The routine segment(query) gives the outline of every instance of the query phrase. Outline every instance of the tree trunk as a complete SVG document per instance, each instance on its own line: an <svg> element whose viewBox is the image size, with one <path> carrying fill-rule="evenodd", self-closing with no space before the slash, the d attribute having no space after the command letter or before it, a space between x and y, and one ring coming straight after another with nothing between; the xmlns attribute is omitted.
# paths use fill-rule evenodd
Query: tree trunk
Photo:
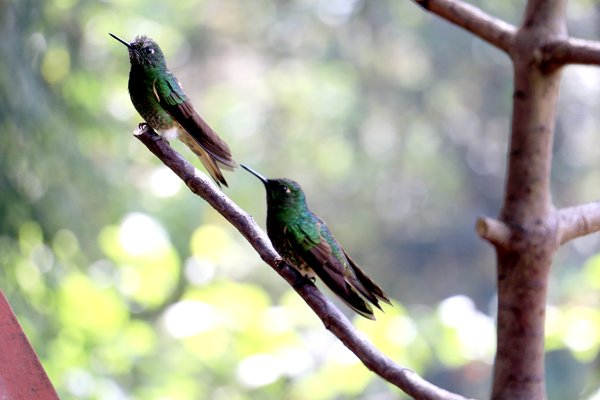
<svg viewBox="0 0 600 400"><path fill-rule="evenodd" d="M550 195L550 173L556 109L561 70L545 64L541 50L545 43L566 35L565 14L565 0L529 1L522 24L516 34L512 54L514 66L514 84L512 128L505 196L500 218L510 229L511 235L505 247L497 245L498 313L497 349L492 394L493 399L545 399L544 358L544 330L547 284L553 256L558 246L558 225Z"/></svg>

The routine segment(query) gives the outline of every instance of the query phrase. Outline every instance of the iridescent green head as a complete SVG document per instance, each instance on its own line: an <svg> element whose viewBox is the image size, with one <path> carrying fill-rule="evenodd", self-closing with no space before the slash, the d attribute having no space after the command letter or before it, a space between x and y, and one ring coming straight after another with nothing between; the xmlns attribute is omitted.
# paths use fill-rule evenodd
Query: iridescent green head
<svg viewBox="0 0 600 400"><path fill-rule="evenodd" d="M126 41L111 33L108 34L128 48L130 61L132 65L137 65L137 66L154 68L159 67L167 67L163 53L157 43L147 36L137 36L133 41L129 43Z"/></svg>
<svg viewBox="0 0 600 400"><path fill-rule="evenodd" d="M295 207L305 204L305 195L298 183L290 179L285 178L277 179L269 179L250 168L245 165L241 164L241 166L262 181L265 187L267 194L267 203L269 208L273 207L286 209Z"/></svg>

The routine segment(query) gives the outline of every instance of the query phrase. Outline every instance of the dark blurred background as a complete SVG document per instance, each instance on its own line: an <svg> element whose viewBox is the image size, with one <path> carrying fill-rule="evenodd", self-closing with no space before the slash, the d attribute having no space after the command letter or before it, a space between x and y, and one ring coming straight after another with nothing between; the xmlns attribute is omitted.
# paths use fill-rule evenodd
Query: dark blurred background
<svg viewBox="0 0 600 400"><path fill-rule="evenodd" d="M402 395L368 371L326 331L314 315L260 259L230 225L192 193L131 135L140 120L126 92L129 67L126 49L107 35L109 31L130 40L143 33L156 39L198 111L230 145L236 160L253 166L269 177L291 177L302 184L312 209L323 217L349 252L397 302L374 322L356 318L356 325L389 356L445 388L473 397L487 397L494 351L495 253L473 231L478 215L497 215L501 202L512 94L512 69L506 55L405 0L304 0L270 1L215 0L155 1L0 0L0 274L5 292L63 399L392 399ZM598 234L577 241L558 252L552 276L547 329L549 399L600 399L597 356L600 345L600 243ZM571 66L564 71L557 125L552 193L557 207L597 200L600 196L600 121L598 116L600 69ZM226 176L231 186L224 192L264 225L265 206L263 185L242 170ZM578 0L569 4L569 30L575 36L600 40L599 7L592 1ZM523 1L472 2L492 14L518 25ZM185 158L202 168L187 147L172 142Z"/></svg>

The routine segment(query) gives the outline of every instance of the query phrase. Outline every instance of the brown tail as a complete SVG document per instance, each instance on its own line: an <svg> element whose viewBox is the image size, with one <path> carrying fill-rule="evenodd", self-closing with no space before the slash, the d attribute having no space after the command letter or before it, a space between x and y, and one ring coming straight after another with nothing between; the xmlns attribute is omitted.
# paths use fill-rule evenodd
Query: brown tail
<svg viewBox="0 0 600 400"><path fill-rule="evenodd" d="M205 121L200 116L194 109L191 103L187 100L168 109L168 111L180 125L182 129L186 134L180 133L180 139L197 154L215 181L226 186L228 186L219 168L219 165L226 169L232 170L237 167L237 163L233 159L229 147Z"/></svg>
<svg viewBox="0 0 600 400"><path fill-rule="evenodd" d="M360 315L371 320L375 320L373 310L369 305L359 294L343 274L326 273L327 269L325 265L325 268L320 268L314 271L317 275L330 290L340 298L343 302Z"/></svg>
<svg viewBox="0 0 600 400"><path fill-rule="evenodd" d="M359 292L362 295L378 308L381 309L378 299L379 300L391 305L390 299L387 295L371 278L367 276L353 260L344 252L344 254L349 262L352 269L356 277L356 280L351 280L351 283Z"/></svg>
<svg viewBox="0 0 600 400"><path fill-rule="evenodd" d="M225 187L229 187L219 167L219 161L213 157L190 135L185 131L180 131L178 136L180 140L188 146L198 157L215 182L220 186L222 183ZM230 169L230 165L226 165L225 168Z"/></svg>

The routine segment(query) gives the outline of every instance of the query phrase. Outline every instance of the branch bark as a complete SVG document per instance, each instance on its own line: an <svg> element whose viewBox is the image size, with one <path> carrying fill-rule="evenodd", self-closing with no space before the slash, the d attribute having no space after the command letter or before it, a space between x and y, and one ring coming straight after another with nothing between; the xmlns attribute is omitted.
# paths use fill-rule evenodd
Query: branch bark
<svg viewBox="0 0 600 400"><path fill-rule="evenodd" d="M563 244L573 239L600 231L600 201L590 203L558 210L559 228L559 243Z"/></svg>
<svg viewBox="0 0 600 400"><path fill-rule="evenodd" d="M191 191L202 198L236 228L254 248L262 259L290 284L321 320L326 328L330 331L373 372L418 400L465 400L466 398L440 388L425 380L410 369L399 366L373 346L366 338L359 333L341 311L319 291L313 283L303 277L293 268L285 263L273 248L270 241L251 216L230 199L204 174L196 169L171 148L169 144L146 124L140 124L134 135L157 157L183 180Z"/></svg>
<svg viewBox="0 0 600 400"><path fill-rule="evenodd" d="M476 7L458 0L413 0L423 8L472 33L483 40L510 54L516 32L516 28L512 25L490 15Z"/></svg>
<svg viewBox="0 0 600 400"><path fill-rule="evenodd" d="M575 38L566 38L561 40L552 41L546 44L542 49L543 57L550 65L561 66L568 64L577 64L600 65L600 43L593 41Z"/></svg>

